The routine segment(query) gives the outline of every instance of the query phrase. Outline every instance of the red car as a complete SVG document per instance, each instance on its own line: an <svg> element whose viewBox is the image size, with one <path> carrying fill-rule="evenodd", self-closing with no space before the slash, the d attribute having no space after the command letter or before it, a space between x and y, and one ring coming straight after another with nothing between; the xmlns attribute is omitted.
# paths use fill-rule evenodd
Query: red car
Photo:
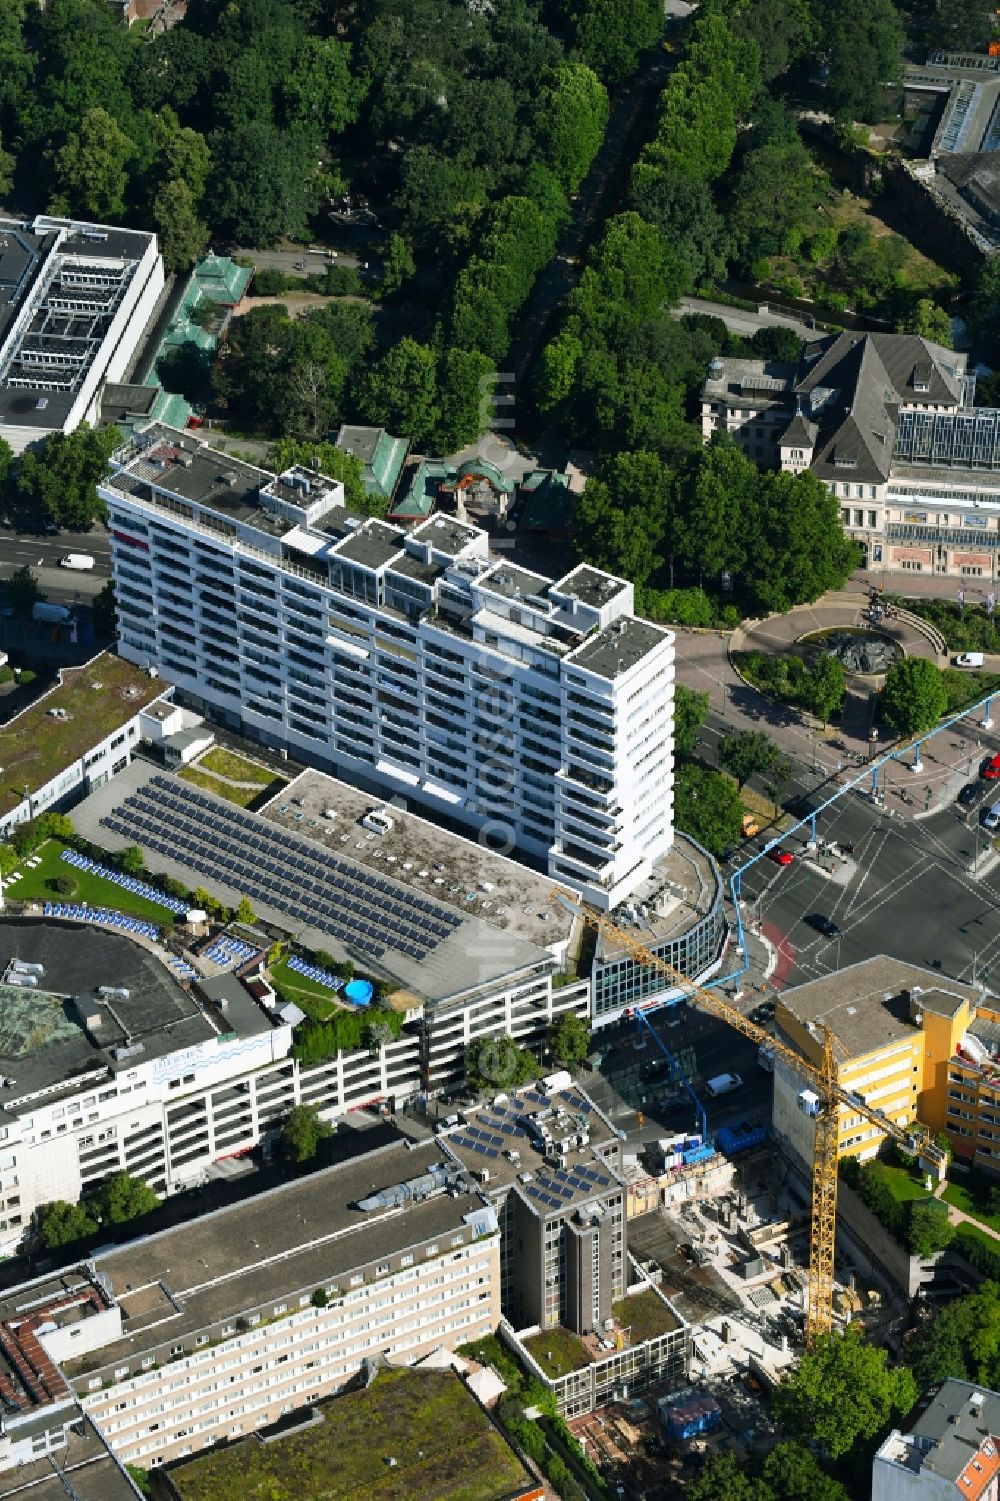
<svg viewBox="0 0 1000 1501"><path fill-rule="evenodd" d="M983 777L988 780L1000 780L1000 753L991 757L984 765L981 773Z"/></svg>
<svg viewBox="0 0 1000 1501"><path fill-rule="evenodd" d="M779 847L775 847L767 851L767 858L779 866L784 867L791 865L793 863L794 857L792 853ZM996 774L1000 777L1000 771Z"/></svg>

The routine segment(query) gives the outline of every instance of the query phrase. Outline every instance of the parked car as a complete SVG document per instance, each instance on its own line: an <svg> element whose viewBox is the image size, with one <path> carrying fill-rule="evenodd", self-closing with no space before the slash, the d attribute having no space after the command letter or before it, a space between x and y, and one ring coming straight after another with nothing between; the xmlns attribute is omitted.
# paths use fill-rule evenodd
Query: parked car
<svg viewBox="0 0 1000 1501"><path fill-rule="evenodd" d="M791 865L794 861L794 857L792 853L780 847L777 846L766 851L768 859L779 866L784 867ZM1000 771L999 769L996 776L1000 776Z"/></svg>
<svg viewBox="0 0 1000 1501"><path fill-rule="evenodd" d="M971 782L964 785L958 795L957 801L963 807L969 807L975 803L979 794L979 789L976 783Z"/></svg>
<svg viewBox="0 0 1000 1501"><path fill-rule="evenodd" d="M833 938L839 935L840 929L836 922L824 914L814 913L805 917L806 924L826 937Z"/></svg>
<svg viewBox="0 0 1000 1501"><path fill-rule="evenodd" d="M982 777L987 780L1000 780L1000 754L996 754L985 762L981 770Z"/></svg>

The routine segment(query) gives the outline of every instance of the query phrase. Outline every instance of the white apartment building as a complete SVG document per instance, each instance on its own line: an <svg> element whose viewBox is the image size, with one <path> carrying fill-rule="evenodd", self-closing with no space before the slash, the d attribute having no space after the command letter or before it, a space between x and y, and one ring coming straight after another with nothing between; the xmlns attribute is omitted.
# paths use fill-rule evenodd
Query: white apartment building
<svg viewBox="0 0 1000 1501"><path fill-rule="evenodd" d="M888 571L917 572L995 583L1000 575L1000 410L974 406L975 372L968 369L966 356L914 335L841 333L805 343L797 365L751 360L713 359L702 393L702 428L705 439L724 431L759 465L797 473L809 469L825 482L838 500L845 531L862 545L864 566Z"/></svg>
<svg viewBox="0 0 1000 1501"><path fill-rule="evenodd" d="M290 1184L11 1291L0 1303L0 1393L39 1431L51 1430L51 1447L57 1459L67 1402L78 1401L120 1461L150 1468L271 1424L310 1401L334 1393L358 1375L365 1358L418 1359L441 1345L450 1348L494 1331L500 1319L499 1233L496 1216L453 1164L444 1164L435 1142L415 1146L403 1140Z"/></svg>
<svg viewBox="0 0 1000 1501"><path fill-rule="evenodd" d="M155 234L39 215L29 222L0 219L0 432L17 454L52 431L70 432L85 421L96 423L103 386L123 380L164 288L164 270Z"/></svg>
<svg viewBox="0 0 1000 1501"><path fill-rule="evenodd" d="M672 843L672 723L674 642L671 633L634 617L632 584L582 565L556 582L491 557L486 532L452 519L436 516L408 532L346 512L341 485L301 468L276 477L216 452L191 435L155 425L117 453L101 493L109 509L121 655L135 664L157 668L195 708L263 743L391 796L401 796L475 829L494 848L516 848L546 864L549 874L606 910L628 896Z"/></svg>

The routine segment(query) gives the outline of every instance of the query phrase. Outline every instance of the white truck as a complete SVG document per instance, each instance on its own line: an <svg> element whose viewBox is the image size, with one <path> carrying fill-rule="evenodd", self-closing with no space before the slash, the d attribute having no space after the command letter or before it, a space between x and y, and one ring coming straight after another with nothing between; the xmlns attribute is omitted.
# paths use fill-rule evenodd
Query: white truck
<svg viewBox="0 0 1000 1501"><path fill-rule="evenodd" d="M59 560L60 567L76 571L92 571L95 567L95 558L91 555L80 553L68 553Z"/></svg>

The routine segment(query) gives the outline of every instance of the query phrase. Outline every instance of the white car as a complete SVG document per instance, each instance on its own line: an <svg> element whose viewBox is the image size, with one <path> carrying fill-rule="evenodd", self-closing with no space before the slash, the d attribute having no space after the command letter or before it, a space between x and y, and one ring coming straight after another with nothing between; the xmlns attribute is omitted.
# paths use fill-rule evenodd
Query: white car
<svg viewBox="0 0 1000 1501"><path fill-rule="evenodd" d="M961 668L982 668L985 660L984 653L980 652L965 652L956 656L955 661L955 666Z"/></svg>

